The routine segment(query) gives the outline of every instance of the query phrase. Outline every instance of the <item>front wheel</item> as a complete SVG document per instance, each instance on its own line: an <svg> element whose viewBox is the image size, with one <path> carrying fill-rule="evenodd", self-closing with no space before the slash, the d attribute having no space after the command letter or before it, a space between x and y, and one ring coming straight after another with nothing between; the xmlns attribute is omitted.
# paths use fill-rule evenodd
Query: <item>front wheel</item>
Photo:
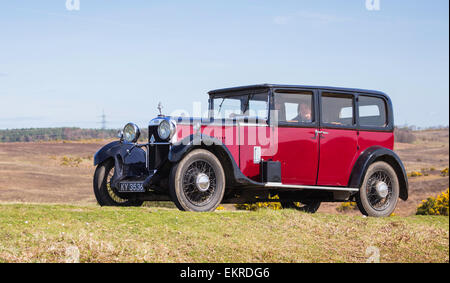
<svg viewBox="0 0 450 283"><path fill-rule="evenodd" d="M144 201L131 199L126 199L125 196L117 192L110 184L112 177L114 174L114 160L110 159L98 165L95 171L93 184L95 196L99 205L104 206L141 206Z"/></svg>
<svg viewBox="0 0 450 283"><path fill-rule="evenodd" d="M320 201L312 200L307 200L309 201L297 202L281 202L281 205L283 209L296 209L296 210L305 212L310 213L315 213L319 208L321 203Z"/></svg>
<svg viewBox="0 0 450 283"><path fill-rule="evenodd" d="M385 162L379 161L370 165L367 171L362 185L359 192L356 197L357 204L362 214L375 217L383 217L390 216L396 207L399 196L399 182L396 173L392 167Z"/></svg>
<svg viewBox="0 0 450 283"><path fill-rule="evenodd" d="M202 149L198 149L191 152L172 168L169 180L169 189L172 200L180 210L200 212L214 211L221 202L223 198L225 189L225 175L220 162L215 155L208 151Z"/></svg>

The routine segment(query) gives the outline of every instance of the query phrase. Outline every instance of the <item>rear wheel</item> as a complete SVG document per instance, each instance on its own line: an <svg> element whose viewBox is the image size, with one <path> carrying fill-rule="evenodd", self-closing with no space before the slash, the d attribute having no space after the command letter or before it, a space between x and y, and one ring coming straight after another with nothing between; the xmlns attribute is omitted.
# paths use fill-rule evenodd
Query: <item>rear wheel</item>
<svg viewBox="0 0 450 283"><path fill-rule="evenodd" d="M320 201L312 200L307 200L309 201L297 202L281 202L281 205L283 209L296 209L296 210L305 212L310 213L315 213L319 208L321 203Z"/></svg>
<svg viewBox="0 0 450 283"><path fill-rule="evenodd" d="M225 189L225 175L220 162L215 155L208 151L202 149L198 149L191 152L177 164L172 168L169 181L169 189L171 197L174 202L179 209L185 211L194 211L199 212L214 211L222 201Z"/></svg>
<svg viewBox="0 0 450 283"><path fill-rule="evenodd" d="M362 185L359 192L356 197L356 201L359 209L364 215L376 217L385 217L391 215L397 204L399 196L399 184L397 176L393 168L385 162L379 161L370 165L367 171Z"/></svg>
<svg viewBox="0 0 450 283"><path fill-rule="evenodd" d="M104 206L141 206L143 202L140 200L126 199L124 195L119 193L113 188L111 186L111 180L114 173L114 160L110 159L98 165L95 172L93 184L94 188L94 193L96 198L99 205Z"/></svg>

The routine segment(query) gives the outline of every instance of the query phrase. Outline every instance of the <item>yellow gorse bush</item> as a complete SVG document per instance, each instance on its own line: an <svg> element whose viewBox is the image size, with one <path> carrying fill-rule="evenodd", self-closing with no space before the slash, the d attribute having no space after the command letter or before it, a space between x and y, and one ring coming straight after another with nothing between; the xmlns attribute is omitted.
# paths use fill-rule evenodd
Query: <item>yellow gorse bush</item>
<svg viewBox="0 0 450 283"><path fill-rule="evenodd" d="M446 168L441 171L441 175L445 177L448 176L449 176L449 168L448 167Z"/></svg>
<svg viewBox="0 0 450 283"><path fill-rule="evenodd" d="M256 202L258 203L248 204L237 204L235 205L236 209L241 210L248 210L255 211L261 208L267 208L269 209L278 210L282 209L281 203L277 202ZM279 199L278 195L274 195L276 196L269 196L269 199Z"/></svg>
<svg viewBox="0 0 450 283"><path fill-rule="evenodd" d="M412 172L407 176L412 177L417 177L422 176L424 175L420 172L418 171L414 171Z"/></svg>
<svg viewBox="0 0 450 283"><path fill-rule="evenodd" d="M339 212L343 212L348 211L355 210L357 209L357 205L356 202L343 202L335 209Z"/></svg>
<svg viewBox="0 0 450 283"><path fill-rule="evenodd" d="M83 160L79 157L73 157L63 156L61 159L61 166L67 166L74 167L78 167Z"/></svg>
<svg viewBox="0 0 450 283"><path fill-rule="evenodd" d="M432 197L427 198L427 200L423 200L421 204L418 206L416 214L419 215L440 215L449 216L449 189L447 189L447 190L438 195L436 198Z"/></svg>

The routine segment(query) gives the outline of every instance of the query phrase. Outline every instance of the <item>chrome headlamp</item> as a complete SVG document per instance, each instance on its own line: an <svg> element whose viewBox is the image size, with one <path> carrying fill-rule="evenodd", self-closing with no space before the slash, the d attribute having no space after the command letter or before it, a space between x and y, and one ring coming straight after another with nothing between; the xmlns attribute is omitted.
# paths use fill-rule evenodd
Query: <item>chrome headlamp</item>
<svg viewBox="0 0 450 283"><path fill-rule="evenodd" d="M172 121L163 119L159 124L158 129L158 135L160 139L165 140L170 140L173 136L175 133L175 125Z"/></svg>
<svg viewBox="0 0 450 283"><path fill-rule="evenodd" d="M137 142L140 136L140 130L138 126L136 124L132 123L127 123L129 124L126 124L123 130L123 139L128 142L133 143Z"/></svg>

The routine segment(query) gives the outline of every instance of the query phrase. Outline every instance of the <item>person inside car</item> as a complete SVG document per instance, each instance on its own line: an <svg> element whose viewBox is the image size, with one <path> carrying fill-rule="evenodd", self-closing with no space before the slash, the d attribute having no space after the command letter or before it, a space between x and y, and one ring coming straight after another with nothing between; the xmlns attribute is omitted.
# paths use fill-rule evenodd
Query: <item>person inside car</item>
<svg viewBox="0 0 450 283"><path fill-rule="evenodd" d="M311 107L307 103L301 102L298 106L298 115L292 120L295 120L301 123L310 123L312 122Z"/></svg>

